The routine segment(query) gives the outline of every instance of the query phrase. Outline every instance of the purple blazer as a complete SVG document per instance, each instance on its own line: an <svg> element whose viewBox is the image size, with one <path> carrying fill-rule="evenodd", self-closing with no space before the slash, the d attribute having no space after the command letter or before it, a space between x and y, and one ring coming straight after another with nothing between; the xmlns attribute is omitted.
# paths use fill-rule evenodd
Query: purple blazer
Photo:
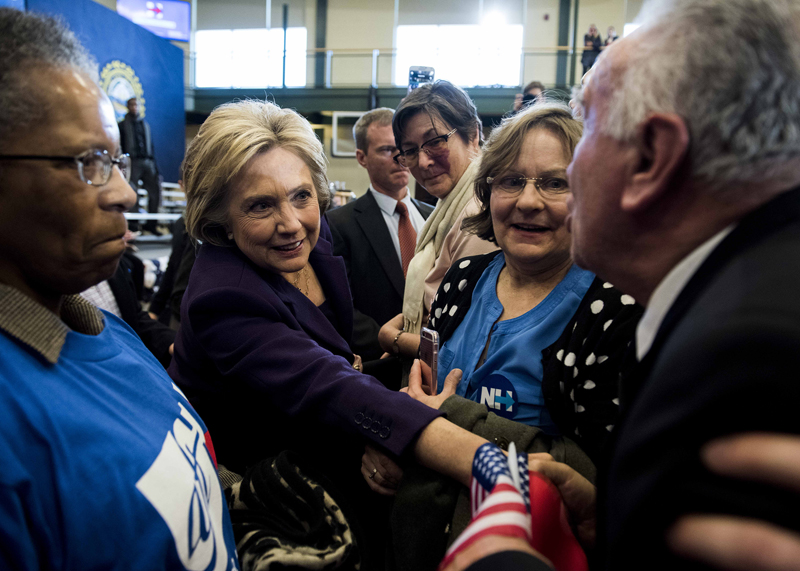
<svg viewBox="0 0 800 571"><path fill-rule="evenodd" d="M339 332L310 300L277 274L257 267L235 247L226 248L205 244L201 247L181 306L181 322L169 375L185 392L206 423L213 438L220 463L236 470L286 448L317 451L323 446L336 446L343 440L357 443L361 449L368 440L395 454L403 454L425 426L441 414L401 393L388 390L379 381L352 369L353 356L347 341L352 333L353 307L343 259L332 254L331 232L323 218L319 241L309 258L340 326Z"/></svg>

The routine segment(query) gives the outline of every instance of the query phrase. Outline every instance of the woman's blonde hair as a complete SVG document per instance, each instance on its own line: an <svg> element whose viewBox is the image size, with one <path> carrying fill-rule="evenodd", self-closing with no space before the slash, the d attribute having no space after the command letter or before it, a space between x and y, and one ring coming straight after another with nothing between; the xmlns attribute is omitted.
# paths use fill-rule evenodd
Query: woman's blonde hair
<svg viewBox="0 0 800 571"><path fill-rule="evenodd" d="M322 145L307 120L293 110L283 109L271 103L253 100L248 100L220 105L210 114L189 146L182 167L182 175L187 201L185 216L186 230L194 239L220 246L231 245L226 231L229 184L254 156L275 148L282 148L296 154L309 167L322 214L331 201L326 174L326 161Z"/></svg>
<svg viewBox="0 0 800 571"><path fill-rule="evenodd" d="M500 126L493 130L483 148L475 184L475 193L481 205L481 212L465 219L462 224L462 228L488 241L496 243L493 227L490 207L491 187L486 181L487 177L496 177L509 171L519 158L526 134L532 129L547 129L561 141L565 155L570 161L583 132L583 124L573 117L570 109L566 104L549 101L544 101L528 106L518 113L503 120Z"/></svg>

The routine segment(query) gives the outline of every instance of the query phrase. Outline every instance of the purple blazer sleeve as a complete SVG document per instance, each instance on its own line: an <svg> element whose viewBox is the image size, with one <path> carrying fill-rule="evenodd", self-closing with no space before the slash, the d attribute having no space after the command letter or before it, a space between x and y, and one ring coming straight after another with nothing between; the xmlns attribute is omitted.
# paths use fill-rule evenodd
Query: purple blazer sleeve
<svg viewBox="0 0 800 571"><path fill-rule="evenodd" d="M305 418L361 436L398 455L403 454L425 426L441 414L401 393L390 391L373 378L351 369L352 354L344 339L311 302L280 277L256 268L235 249L203 245L192 274L182 310L181 330L169 372L177 384L206 391L221 392L240 383L264 396L272 405L291 417ZM312 257L312 263L334 308L340 316L352 311L343 266L340 259L329 254L330 243L321 239ZM336 285L340 278L345 288Z"/></svg>

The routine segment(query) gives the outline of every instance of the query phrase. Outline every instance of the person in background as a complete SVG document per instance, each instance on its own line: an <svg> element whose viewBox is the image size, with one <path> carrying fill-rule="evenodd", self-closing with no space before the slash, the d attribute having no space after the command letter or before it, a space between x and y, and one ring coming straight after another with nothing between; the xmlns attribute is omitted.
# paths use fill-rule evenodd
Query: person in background
<svg viewBox="0 0 800 571"><path fill-rule="evenodd" d="M522 93L516 94L513 109L514 112L518 112L523 106L535 103L543 99L543 94L545 89L544 84L538 81L532 81L525 86Z"/></svg>
<svg viewBox="0 0 800 571"><path fill-rule="evenodd" d="M596 26L593 23L589 28L588 32L584 37L584 49L581 60L584 75L591 69L601 51L603 46L602 39Z"/></svg>
<svg viewBox="0 0 800 571"><path fill-rule="evenodd" d="M380 107L365 113L355 124L353 130L356 147L356 159L369 175L370 187L362 197L326 214L333 237L333 252L344 259L355 310L352 348L366 361L380 358L383 352L378 341L379 327L401 311L407 270L415 251L417 236L434 208L412 198L408 188L409 170L392 160L397 151L391 126L394 110Z"/></svg>
<svg viewBox="0 0 800 571"><path fill-rule="evenodd" d="M0 569L239 569L229 514L217 476L212 442L203 422L136 335L122 320L93 306L76 294L112 276L125 249L126 212L137 199L127 180L129 160L121 151L113 106L98 84L97 64L67 29L54 18L0 7L0 149L0 426Z"/></svg>
<svg viewBox="0 0 800 571"><path fill-rule="evenodd" d="M148 213L159 213L161 190L159 172L156 161L150 126L139 114L139 102L137 98L133 97L126 102L128 112L123 120L119 124L120 138L123 152L131 156L131 183L136 190L140 179L148 195ZM143 231L157 233L157 221L149 220L143 226Z"/></svg>
<svg viewBox="0 0 800 571"><path fill-rule="evenodd" d="M172 300L180 265L186 248L192 247L190 239L185 231L185 222L182 216L173 224L171 246L171 251L167 265L158 288L151 301L148 312L151 317L177 329L178 319L172 321L171 317L179 313L179 308L172 308Z"/></svg>
<svg viewBox="0 0 800 571"><path fill-rule="evenodd" d="M607 37L604 43L603 49L619 39L614 26L609 26L607 32Z"/></svg>
<svg viewBox="0 0 800 571"><path fill-rule="evenodd" d="M494 245L462 230L461 225L465 218L478 212L480 208L473 191L482 134L481 124L474 104L463 90L442 79L419 87L403 100L395 113L392 126L396 143L399 151L394 160L409 169L418 183L440 200L419 235L415 254L408 269L402 313L383 325L379 333L380 346L389 354L401 355L409 361L417 356L420 331L427 322L430 305L442 279L452 263L462 257L490 252L498 249Z"/></svg>

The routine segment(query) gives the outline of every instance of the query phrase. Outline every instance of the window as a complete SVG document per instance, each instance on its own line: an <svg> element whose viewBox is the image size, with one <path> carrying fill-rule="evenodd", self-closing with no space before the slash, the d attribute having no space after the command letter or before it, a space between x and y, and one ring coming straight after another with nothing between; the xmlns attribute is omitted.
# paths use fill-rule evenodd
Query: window
<svg viewBox="0 0 800 571"><path fill-rule="evenodd" d="M247 88L282 86L283 54L283 28L267 29L207 30L197 31L195 36L196 58L195 74L197 87L203 88L220 87ZM290 87L306 86L306 59L307 31L305 27L287 28L286 85Z"/></svg>
<svg viewBox="0 0 800 571"><path fill-rule="evenodd" d="M397 46L394 85L407 85L409 66L430 66L435 68L435 78L445 79L457 85L466 87L499 85L510 86L520 85L520 72L523 36L523 25L490 24L486 25L402 25L397 27Z"/></svg>

